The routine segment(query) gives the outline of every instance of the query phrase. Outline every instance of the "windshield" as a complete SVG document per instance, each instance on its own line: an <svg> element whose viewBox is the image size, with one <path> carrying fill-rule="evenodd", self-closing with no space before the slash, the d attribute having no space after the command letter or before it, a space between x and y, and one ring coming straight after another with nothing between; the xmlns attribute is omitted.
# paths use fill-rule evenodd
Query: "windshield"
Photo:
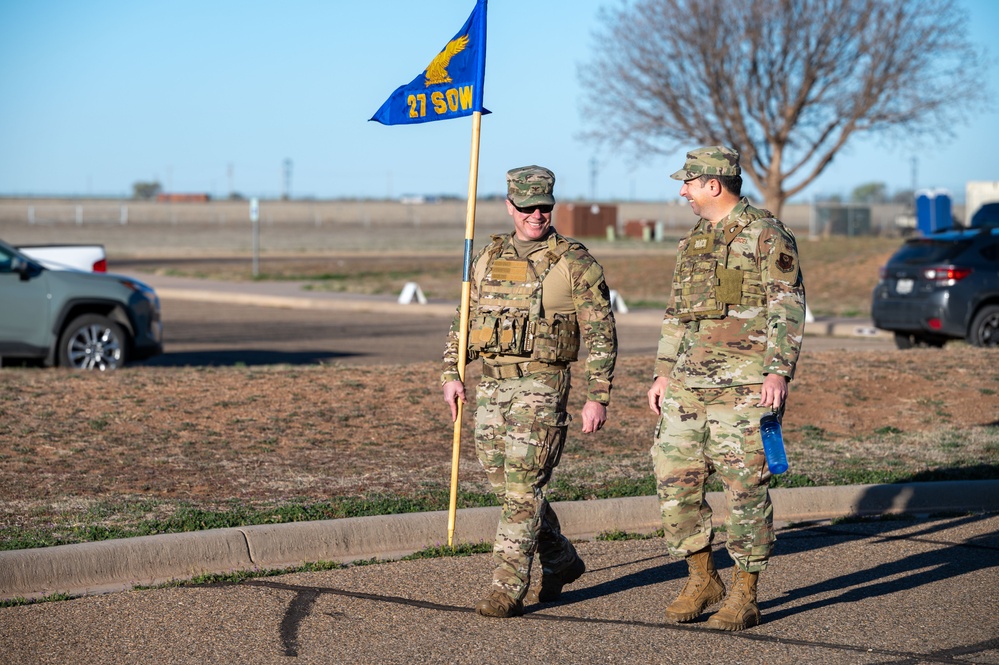
<svg viewBox="0 0 999 665"><path fill-rule="evenodd" d="M2 246L0 246L0 272L10 272L12 265L12 261L15 255Z"/></svg>

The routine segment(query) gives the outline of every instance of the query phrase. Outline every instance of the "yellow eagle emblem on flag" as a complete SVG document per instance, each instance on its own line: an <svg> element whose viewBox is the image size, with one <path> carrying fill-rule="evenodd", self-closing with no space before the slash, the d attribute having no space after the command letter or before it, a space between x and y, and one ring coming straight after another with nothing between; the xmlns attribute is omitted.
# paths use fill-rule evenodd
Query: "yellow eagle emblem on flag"
<svg viewBox="0 0 999 665"><path fill-rule="evenodd" d="M425 71L425 86L427 87L438 84L452 82L452 79L448 73L447 68L453 56L465 49L469 39L467 36L463 35L447 43L445 47L431 62L427 67Z"/></svg>

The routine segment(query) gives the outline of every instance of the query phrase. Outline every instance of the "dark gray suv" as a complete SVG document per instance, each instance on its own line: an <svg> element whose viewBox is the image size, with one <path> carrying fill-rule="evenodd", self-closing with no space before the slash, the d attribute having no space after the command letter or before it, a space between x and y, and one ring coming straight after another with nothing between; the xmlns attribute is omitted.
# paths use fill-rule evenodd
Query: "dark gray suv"
<svg viewBox="0 0 999 665"><path fill-rule="evenodd" d="M873 293L872 316L875 327L894 332L897 347L903 349L919 346L941 347L948 339L964 339L971 345L993 347L999 345L999 227L947 231L908 240L881 269L879 282Z"/></svg>
<svg viewBox="0 0 999 665"><path fill-rule="evenodd" d="M153 289L137 280L113 274L47 269L9 245L0 241L0 357L5 363L12 359L80 369L111 370L131 361L144 359L162 352L162 326L159 300Z"/></svg>

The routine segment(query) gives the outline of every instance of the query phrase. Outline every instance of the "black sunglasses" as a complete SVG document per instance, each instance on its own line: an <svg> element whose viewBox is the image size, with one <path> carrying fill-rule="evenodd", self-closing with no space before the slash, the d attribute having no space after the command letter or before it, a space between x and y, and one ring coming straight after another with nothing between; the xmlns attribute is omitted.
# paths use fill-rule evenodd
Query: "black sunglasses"
<svg viewBox="0 0 999 665"><path fill-rule="evenodd" d="M552 212L554 206L550 204L544 204L540 205L522 207L514 205L515 209L522 214L527 215L533 214L536 210L541 212L543 214L548 214Z"/></svg>

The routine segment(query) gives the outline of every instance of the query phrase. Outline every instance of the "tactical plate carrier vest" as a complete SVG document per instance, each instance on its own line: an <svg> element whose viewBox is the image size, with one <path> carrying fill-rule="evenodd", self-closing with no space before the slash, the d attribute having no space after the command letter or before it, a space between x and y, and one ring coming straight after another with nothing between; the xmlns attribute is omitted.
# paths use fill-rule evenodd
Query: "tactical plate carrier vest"
<svg viewBox="0 0 999 665"><path fill-rule="evenodd" d="M582 246L553 233L548 237L548 247L540 261L535 262L527 258L519 258L512 244L511 236L506 234L493 236L484 271L478 282L478 305L470 318L468 343L470 352L492 355L520 356L525 359L553 363L571 362L577 360L580 343L580 331L575 313L545 315L543 311L542 286L545 278L566 252Z"/></svg>
<svg viewBox="0 0 999 665"><path fill-rule="evenodd" d="M678 259L673 286L677 316L682 322L723 318L728 312L728 305L759 306L765 305L765 295L759 263L754 260L751 265L744 261L737 267L730 267L730 245L752 222L762 219L773 219L772 215L767 211L747 206L746 211L737 222L729 222L726 226L708 232L691 235L682 254Z"/></svg>

